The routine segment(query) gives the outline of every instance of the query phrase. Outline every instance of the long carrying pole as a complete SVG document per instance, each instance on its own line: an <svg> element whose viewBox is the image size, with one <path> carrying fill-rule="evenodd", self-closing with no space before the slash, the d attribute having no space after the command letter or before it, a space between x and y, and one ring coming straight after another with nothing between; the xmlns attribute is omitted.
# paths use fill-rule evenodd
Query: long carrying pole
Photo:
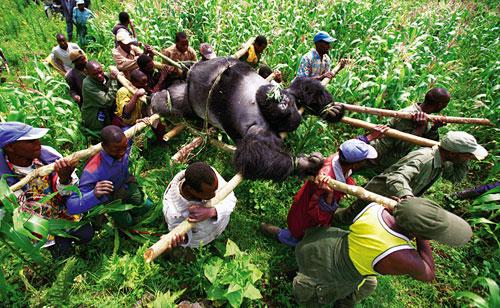
<svg viewBox="0 0 500 308"><path fill-rule="evenodd" d="M334 190L339 191L357 197L357 198L377 203L382 205L388 209L393 209L398 202L394 200L377 194L369 191L360 186L350 185L341 182L333 179L326 175L318 175L315 180L318 182L324 180L325 178L328 179L328 186Z"/></svg>
<svg viewBox="0 0 500 308"><path fill-rule="evenodd" d="M180 63L173 60L162 53L155 50L153 50L153 53L158 56L164 60L170 65L175 67L181 70L182 70L183 67L182 66Z"/></svg>
<svg viewBox="0 0 500 308"><path fill-rule="evenodd" d="M109 68L112 72L114 70L118 71L117 78L120 83L132 94L134 94L138 89L127 79L123 73L124 72L119 71L116 66L109 66ZM146 99L145 94L138 99L143 103L146 103Z"/></svg>
<svg viewBox="0 0 500 308"><path fill-rule="evenodd" d="M250 46L254 43L255 39L256 38L251 38L246 42L244 43L242 48L237 51L233 56L234 58L238 59L242 57L248 50Z"/></svg>
<svg viewBox="0 0 500 308"><path fill-rule="evenodd" d="M53 172L55 164L51 163L35 170L27 175L18 182L11 186L10 187L11 192L14 192L20 189L29 182L35 178L47 175ZM70 155L65 157L65 159L71 162L74 162L82 160L94 155L102 150L101 142L88 148L84 150L78 151ZM141 122L131 127L124 132L125 136L129 139L135 135L138 132L145 128L148 124ZM151 123L160 118L158 114L155 114L149 117L150 123Z"/></svg>
<svg viewBox="0 0 500 308"><path fill-rule="evenodd" d="M345 109L350 111L370 114L388 117L394 117L404 119L412 119L412 113L375 108L342 103ZM428 115L429 119L434 120L440 120L447 123L473 124L493 126L489 119L483 118L472 118L460 117L446 116L432 115Z"/></svg>

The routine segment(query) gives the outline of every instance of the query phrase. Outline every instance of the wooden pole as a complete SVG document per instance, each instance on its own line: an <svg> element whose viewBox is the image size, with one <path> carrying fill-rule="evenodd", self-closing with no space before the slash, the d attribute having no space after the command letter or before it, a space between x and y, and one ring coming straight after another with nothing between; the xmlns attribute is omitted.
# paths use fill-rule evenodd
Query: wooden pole
<svg viewBox="0 0 500 308"><path fill-rule="evenodd" d="M344 108L350 111L363 113L376 115L388 117L394 117L404 119L412 119L413 114L408 112L396 111L384 109L374 108L343 103ZM489 119L483 118L472 118L458 117L448 116L432 115L428 115L429 119L434 120L439 120L446 123L469 124L485 125L490 126L494 126Z"/></svg>
<svg viewBox="0 0 500 308"><path fill-rule="evenodd" d="M268 77L267 76L265 80L269 82L271 82L273 79L274 81L275 75L274 71L273 73L271 73Z"/></svg>
<svg viewBox="0 0 500 308"><path fill-rule="evenodd" d="M394 208L398 202L392 199L374 193L367 190L362 187L353 185L349 185L333 179L327 175L321 174L315 178L315 182L319 182L327 179L328 186L334 190L339 191L357 197L357 198L377 203L382 205L388 209L394 209Z"/></svg>
<svg viewBox="0 0 500 308"><path fill-rule="evenodd" d="M200 134L202 133L197 131L195 132L201 136L199 136L194 138L190 143L185 146L184 146L174 154L171 158L171 162L176 163L181 163L185 161L190 153L195 149L203 144L204 139L202 134ZM215 132L215 128L209 128L207 131L207 136L208 136Z"/></svg>
<svg viewBox="0 0 500 308"><path fill-rule="evenodd" d="M187 219L173 229L167 234L163 236L144 253L144 258L147 263L151 262L155 259L165 251L172 248L172 242L173 238L177 235L183 236L192 229L195 224L190 222ZM242 174L238 173L219 191L217 192L215 197L210 200L206 205L208 207L213 207L225 199L244 179Z"/></svg>
<svg viewBox="0 0 500 308"><path fill-rule="evenodd" d="M224 151L229 153L233 153L236 151L236 147L232 145L229 145L220 141L216 139L211 139L213 138L209 139L209 142L216 147Z"/></svg>
<svg viewBox="0 0 500 308"><path fill-rule="evenodd" d="M163 59L164 60L170 65L175 67L181 70L183 69L183 65L182 65L178 62L173 60L162 53L155 50L153 50L154 55L156 55Z"/></svg>
<svg viewBox="0 0 500 308"><path fill-rule="evenodd" d="M155 61L152 63L154 63L154 67L157 69L161 70L165 68L167 66L166 64Z"/></svg>
<svg viewBox="0 0 500 308"><path fill-rule="evenodd" d="M340 65L342 64L340 62L334 67L335 68L331 71L334 76L344 67ZM322 85L326 87L326 86L331 80L331 78L324 78L321 82Z"/></svg>
<svg viewBox="0 0 500 308"><path fill-rule="evenodd" d="M135 94L135 93L138 89L127 79L123 73L124 72L119 71L116 66L109 66L109 68L112 72L114 70L118 71L117 78L117 79L131 94ZM145 94L138 99L143 103L147 103L146 96Z"/></svg>
<svg viewBox="0 0 500 308"><path fill-rule="evenodd" d="M233 56L234 58L238 59L242 57L248 50L250 46L254 43L255 39L254 37L253 37L243 44L243 47L236 52Z"/></svg>
<svg viewBox="0 0 500 308"><path fill-rule="evenodd" d="M51 163L35 170L27 175L18 182L11 186L10 187L11 192L14 192L20 189L29 182L35 178L47 175L53 172L55 164ZM84 150L78 151L70 155L65 157L65 159L72 163L85 159L96 154L103 149L100 143L89 148ZM144 128L149 125L143 122L139 122L125 131L124 133L128 140ZM160 118L158 114L155 114L149 117L149 122L152 123Z"/></svg>
<svg viewBox="0 0 500 308"><path fill-rule="evenodd" d="M426 147L431 147L439 144L439 142L421 137L406 133L400 131L395 129L390 128L383 134L386 136L398 139L418 145ZM341 120L342 123L346 123L352 126L358 127L370 130L374 129L376 125L368 122L352 118L346 117L344 116Z"/></svg>
<svg viewBox="0 0 500 308"><path fill-rule="evenodd" d="M177 135L185 129L186 127L184 124L180 123L181 124L177 124L174 128L169 131L163 136L163 140L166 142L167 142L172 138Z"/></svg>

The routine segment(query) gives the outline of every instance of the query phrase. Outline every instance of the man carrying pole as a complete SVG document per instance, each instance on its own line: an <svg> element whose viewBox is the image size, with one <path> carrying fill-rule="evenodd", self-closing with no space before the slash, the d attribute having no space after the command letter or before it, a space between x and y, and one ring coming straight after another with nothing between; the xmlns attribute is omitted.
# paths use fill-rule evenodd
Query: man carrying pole
<svg viewBox="0 0 500 308"><path fill-rule="evenodd" d="M455 181L461 180L465 177L467 169L466 163L470 160L474 159L481 160L487 156L488 152L479 144L473 136L467 133L458 131L451 131L445 135L439 145L431 148L422 148L411 152L389 168L366 184L365 189L372 192L388 197L395 197L401 199L420 196L426 192L442 175L446 178ZM366 202L359 200L352 204L347 208L337 210L334 215L332 221L333 225L348 225L357 214L366 206ZM453 175L443 172L445 164L452 164L454 171Z"/></svg>
<svg viewBox="0 0 500 308"><path fill-rule="evenodd" d="M468 242L472 235L471 227L461 218L441 208L432 201L418 198L409 198L398 203L392 200L391 207L385 208L377 203L372 203L365 207L351 223L348 231L332 227L328 228L316 228L308 230L304 238L296 247L295 253L299 271L293 282L293 293L299 304L314 307L326 305L331 306L354 307L355 303L368 296L375 290L377 282L375 276L382 275L407 275L416 280L429 282L435 279L435 265L429 240L435 240L451 246L462 246ZM416 242L416 250L411 242L414 237Z"/></svg>
<svg viewBox="0 0 500 308"><path fill-rule="evenodd" d="M186 235L185 240L179 235L173 243L172 247L179 245L185 247L196 248L202 245L206 245L218 237L228 225L231 214L237 201L233 191L219 203L217 207L206 207L206 201L214 198L217 192L228 183L216 171L206 163L200 162L190 164L187 169L178 173L170 183L164 194L163 201L163 215L170 231L187 219L191 222L197 224Z"/></svg>
<svg viewBox="0 0 500 308"><path fill-rule="evenodd" d="M440 120L434 120L433 123L429 121L428 114L437 113L443 110L447 106L450 99L450 94L445 88L433 88L427 92L423 103L419 104L414 104L401 110L413 114L412 120L400 119L396 118L391 120L388 125L391 128L407 133L433 140L439 140L438 128L444 125ZM378 174L398 161L402 157L409 153L415 146L412 144L398 139L390 138L383 138L374 141L371 145L376 149L379 154L379 158L371 162L367 169L373 172L373 175Z"/></svg>

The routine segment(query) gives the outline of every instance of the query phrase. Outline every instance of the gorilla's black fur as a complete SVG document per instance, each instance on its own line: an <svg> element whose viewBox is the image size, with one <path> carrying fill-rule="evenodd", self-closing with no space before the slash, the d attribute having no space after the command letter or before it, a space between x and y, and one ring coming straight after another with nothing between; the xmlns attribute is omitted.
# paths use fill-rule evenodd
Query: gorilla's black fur
<svg viewBox="0 0 500 308"><path fill-rule="evenodd" d="M151 103L153 110L165 116L180 115L187 117L195 115L224 130L237 143L237 150L234 156L234 165L248 179L270 179L276 181L283 180L295 171L303 175L315 174L322 164L322 159L314 158L301 158L296 165L294 158L283 149L283 142L277 133L294 131L302 120L296 104L306 107L315 114L319 115L324 108L332 102L332 98L320 82L306 78L296 78L289 88L281 89L269 83L252 70L250 66L233 58L217 58L212 60L199 62L191 67L186 82L169 87L171 105L166 103L167 91L163 91L154 95ZM335 117L328 120L339 121Z"/></svg>

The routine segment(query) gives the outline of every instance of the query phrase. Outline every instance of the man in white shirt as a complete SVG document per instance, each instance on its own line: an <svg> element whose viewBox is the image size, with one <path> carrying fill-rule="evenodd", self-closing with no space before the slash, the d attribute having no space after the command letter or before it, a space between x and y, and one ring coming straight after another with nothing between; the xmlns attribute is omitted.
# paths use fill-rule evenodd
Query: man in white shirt
<svg viewBox="0 0 500 308"><path fill-rule="evenodd" d="M180 172L176 175L167 188L164 194L163 201L163 213L170 231L182 222L187 219L191 222L196 222L196 224L186 235L184 241L180 240L180 245L184 247L196 248L209 243L218 237L224 230L229 222L230 216L233 210L237 200L233 192L215 207L205 207L207 201L213 198L220 189L227 183L217 171L204 162L197 162L188 166L186 170Z"/></svg>
<svg viewBox="0 0 500 308"><path fill-rule="evenodd" d="M54 62L59 68L65 72L67 72L73 68L71 59L70 59L69 55L72 50L82 50L76 43L67 42L66 37L62 34L56 34L56 39L59 45L52 49L51 56Z"/></svg>

